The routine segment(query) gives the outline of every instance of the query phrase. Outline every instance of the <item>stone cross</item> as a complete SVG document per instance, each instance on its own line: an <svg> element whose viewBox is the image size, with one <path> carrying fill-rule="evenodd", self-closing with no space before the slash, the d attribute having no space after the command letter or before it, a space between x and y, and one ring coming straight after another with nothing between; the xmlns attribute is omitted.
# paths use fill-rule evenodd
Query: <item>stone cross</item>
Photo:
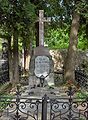
<svg viewBox="0 0 88 120"><path fill-rule="evenodd" d="M39 10L39 21L38 19L39 23L39 46L44 46L44 22L50 22L51 21L50 17L46 19L44 16L44 10Z"/></svg>

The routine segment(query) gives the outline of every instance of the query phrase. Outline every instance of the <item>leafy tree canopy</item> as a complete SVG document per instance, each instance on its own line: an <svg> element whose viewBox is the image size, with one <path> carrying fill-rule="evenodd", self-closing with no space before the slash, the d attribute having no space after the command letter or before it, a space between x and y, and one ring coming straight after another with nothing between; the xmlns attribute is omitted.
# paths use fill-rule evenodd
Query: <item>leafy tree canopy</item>
<svg viewBox="0 0 88 120"><path fill-rule="evenodd" d="M80 22L79 41L78 48L86 49L88 45L87 43L88 33L88 11L87 13L88 7L88 1L86 0L78 0L80 1L72 0L33 0L0 0L0 25L1 25L3 29L1 30L5 31L5 34L10 35L11 35L13 31L13 29L15 29L20 32L19 33L22 38L20 39L25 39L25 44L29 43L27 41L28 38L29 40L29 36L34 39L34 38L30 36L33 36L32 32L34 28L33 26L35 21L36 17L38 14L39 9L44 9L46 18L48 16L52 17L52 19L51 26L46 26L47 31L46 29L45 39L47 44L49 44L49 47L54 48L66 48L68 47L68 43L70 28L72 17L72 13L75 8L80 14L81 16ZM76 6L75 3L75 2L77 2ZM36 13L36 15L34 14Z"/></svg>
<svg viewBox="0 0 88 120"><path fill-rule="evenodd" d="M4 29L5 27L5 30L9 31L9 34L11 34L13 29L14 29L20 32L20 33L22 32L23 34L23 31L25 36L27 34L27 30L29 27L34 21L36 16L35 17L35 13L34 8L35 8L33 4L31 4L29 0L0 0L0 24Z"/></svg>

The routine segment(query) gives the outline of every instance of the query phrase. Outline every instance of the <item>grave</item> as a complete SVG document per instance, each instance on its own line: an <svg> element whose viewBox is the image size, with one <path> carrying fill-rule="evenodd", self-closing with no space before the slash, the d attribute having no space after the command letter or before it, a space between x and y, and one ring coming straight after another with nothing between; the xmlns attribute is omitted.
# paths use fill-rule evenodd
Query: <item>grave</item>
<svg viewBox="0 0 88 120"><path fill-rule="evenodd" d="M37 87L41 86L39 87L44 87L48 85L49 86L55 85L54 84L54 80L53 67L53 63L52 58L49 53L48 49L44 48L46 47L40 46L34 49L34 53L31 60L30 69L30 75L29 84L30 88L35 86Z"/></svg>
<svg viewBox="0 0 88 120"><path fill-rule="evenodd" d="M5 83L5 82L9 81L9 69L8 56L8 45L7 41L4 41L2 44L2 53L0 61L0 81L1 83Z"/></svg>
<svg viewBox="0 0 88 120"><path fill-rule="evenodd" d="M31 57L30 63L30 67L29 70L30 68L29 85L29 89L37 87L42 87L40 88L47 86L54 86L54 64L51 56L49 52L48 48L44 47L44 22L47 22L51 20L49 19L45 19L44 14L43 16L44 12L45 11L41 10L39 12L39 46L35 48L34 47L33 53Z"/></svg>

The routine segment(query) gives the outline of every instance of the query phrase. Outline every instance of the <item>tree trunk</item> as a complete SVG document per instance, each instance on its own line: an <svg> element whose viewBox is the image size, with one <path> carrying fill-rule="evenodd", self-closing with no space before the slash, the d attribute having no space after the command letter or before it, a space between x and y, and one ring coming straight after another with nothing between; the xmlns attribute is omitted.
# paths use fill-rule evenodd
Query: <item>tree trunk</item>
<svg viewBox="0 0 88 120"><path fill-rule="evenodd" d="M37 21L35 24L35 31L36 43L36 47L39 46L39 23Z"/></svg>
<svg viewBox="0 0 88 120"><path fill-rule="evenodd" d="M25 69L28 73L29 71L29 69L30 59L32 55L32 44L33 44L31 39L29 37L30 42L29 40L29 44L25 50Z"/></svg>
<svg viewBox="0 0 88 120"><path fill-rule="evenodd" d="M25 74L26 70L26 69L27 65L26 67L27 62L28 52L27 46L24 42L23 49L23 74ZM25 38L24 37L24 39L25 39Z"/></svg>
<svg viewBox="0 0 88 120"><path fill-rule="evenodd" d="M24 74L26 70L26 45L24 45Z"/></svg>
<svg viewBox="0 0 88 120"><path fill-rule="evenodd" d="M36 47L39 46L39 22L36 22L35 25L35 35L36 43ZM38 6L40 4L40 0L30 0L30 2L36 6ZM37 10L42 8L36 8L36 12L35 10L37 17L38 15L38 14Z"/></svg>
<svg viewBox="0 0 88 120"><path fill-rule="evenodd" d="M71 26L70 37L69 42L69 46L66 59L64 65L65 63L64 70L64 75L65 81L66 81L70 80L74 82L75 78L75 63L76 55L78 40L78 36L79 22L80 18L79 14L75 11L73 14L72 25Z"/></svg>
<svg viewBox="0 0 88 120"><path fill-rule="evenodd" d="M11 43L11 37L9 37L8 42L8 53L9 65L9 78L11 83L13 83L13 67L12 60L12 56Z"/></svg>
<svg viewBox="0 0 88 120"><path fill-rule="evenodd" d="M13 72L14 82L15 84L19 83L19 64L18 51L18 35L17 31L14 31L13 36L13 64L14 68L13 66Z"/></svg>
<svg viewBox="0 0 88 120"><path fill-rule="evenodd" d="M24 53L24 72L28 71L29 69L29 51L25 46Z"/></svg>

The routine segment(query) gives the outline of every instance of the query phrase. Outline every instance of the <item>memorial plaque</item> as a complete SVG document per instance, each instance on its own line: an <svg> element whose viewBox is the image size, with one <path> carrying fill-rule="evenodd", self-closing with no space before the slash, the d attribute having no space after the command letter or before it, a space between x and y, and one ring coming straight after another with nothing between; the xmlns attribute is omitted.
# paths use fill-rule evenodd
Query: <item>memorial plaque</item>
<svg viewBox="0 0 88 120"><path fill-rule="evenodd" d="M37 56L35 59L35 68L34 72L37 77L41 77L43 75L45 78L49 73L50 69L49 58L46 56Z"/></svg>

